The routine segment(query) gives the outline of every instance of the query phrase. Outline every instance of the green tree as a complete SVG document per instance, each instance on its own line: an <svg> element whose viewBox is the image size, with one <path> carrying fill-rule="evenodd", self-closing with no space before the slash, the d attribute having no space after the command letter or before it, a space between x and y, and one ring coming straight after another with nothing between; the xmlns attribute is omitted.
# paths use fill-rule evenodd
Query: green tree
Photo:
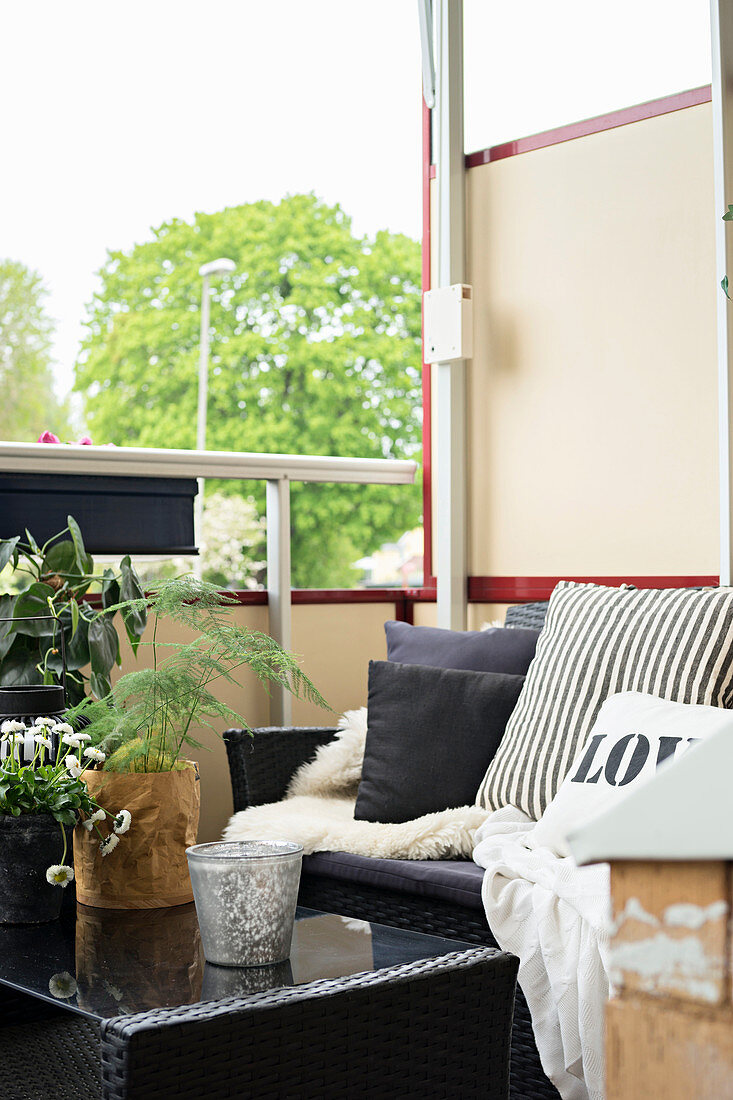
<svg viewBox="0 0 733 1100"><path fill-rule="evenodd" d="M0 438L12 441L34 441L47 428L59 434L66 434L68 430L67 412L54 395L50 350L50 344L54 329L53 323L46 313L44 304L47 294L39 275L17 261L0 260Z"/></svg>
<svg viewBox="0 0 733 1100"><path fill-rule="evenodd" d="M101 273L101 288L88 309L87 334L76 370L76 387L85 394L88 426L96 441L127 445L192 448L195 444L201 284L198 266L221 255L236 261L236 273L215 279L212 288L207 446L213 449L371 457L417 457L421 446L419 244L402 235L380 232L372 239L353 235L350 220L338 206L328 206L312 195L293 195L276 204L263 201L196 216L192 223L174 219L153 230L153 239L125 252L111 252ZM292 491L293 577L295 585L315 587L351 583L351 562L418 523L420 512L419 486L295 485ZM262 511L264 493L258 486L256 500ZM222 489L237 492L236 482Z"/></svg>

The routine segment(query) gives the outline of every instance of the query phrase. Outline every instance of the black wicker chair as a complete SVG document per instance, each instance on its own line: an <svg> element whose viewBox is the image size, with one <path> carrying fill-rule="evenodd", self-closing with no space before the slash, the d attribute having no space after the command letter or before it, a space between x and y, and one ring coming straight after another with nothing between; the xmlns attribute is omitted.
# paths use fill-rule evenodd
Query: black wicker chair
<svg viewBox="0 0 733 1100"><path fill-rule="evenodd" d="M301 905L424 933L454 938L496 949L497 945L482 912L441 899L424 897L362 883L341 880L312 872L307 857L304 862L299 901ZM229 730L224 734L231 772L235 811L254 805L278 801L284 796L290 779L299 766L313 757L318 747L332 739L336 731L332 728L269 728L253 730L254 737L240 730ZM557 1100L559 1094L542 1070L532 1029L530 1013L522 991L517 987L511 1041L510 1097L514 1100ZM547 602L510 607L506 617L506 624L540 629L544 621Z"/></svg>
<svg viewBox="0 0 733 1100"><path fill-rule="evenodd" d="M67 1011L48 1011L43 1002L0 988L0 1095L3 1100L219 1100L297 1100L412 1098L507 1100L509 1076L509 1032L518 960L500 951L469 949L445 956L348 977L174 1009L161 1009L94 1022Z"/></svg>

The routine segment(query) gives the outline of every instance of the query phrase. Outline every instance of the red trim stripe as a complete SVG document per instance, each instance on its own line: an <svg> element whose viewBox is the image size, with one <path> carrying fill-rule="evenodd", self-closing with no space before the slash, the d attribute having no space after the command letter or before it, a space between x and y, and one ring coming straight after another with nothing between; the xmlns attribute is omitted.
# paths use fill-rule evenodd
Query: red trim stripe
<svg viewBox="0 0 733 1100"><path fill-rule="evenodd" d="M466 155L466 168L473 168L495 161L598 133L712 101L711 85L701 87L612 112L470 153ZM435 166L429 168L430 179L435 177Z"/></svg>
<svg viewBox="0 0 733 1100"><path fill-rule="evenodd" d="M431 409L431 367L423 362L422 371L423 444L422 448L423 470L423 571L425 580L432 575L432 454ZM422 99L422 148L423 162L422 185L422 287L423 293L431 288L431 233L430 200L431 126L431 111ZM422 345L424 349L424 332Z"/></svg>
<svg viewBox="0 0 733 1100"><path fill-rule="evenodd" d="M569 580L584 583L591 583L612 587L629 584L639 588L649 588L656 589L717 586L720 578L714 575L650 576L569 576L559 577L469 577L468 596L470 602L503 603L517 603L548 599L559 580Z"/></svg>
<svg viewBox="0 0 733 1100"><path fill-rule="evenodd" d="M292 606L317 605L394 603L405 601L405 590L399 589L312 590L308 589L297 589L292 591Z"/></svg>
<svg viewBox="0 0 733 1100"><path fill-rule="evenodd" d="M548 599L558 582L564 580L615 587L625 584L654 589L716 586L720 583L718 575L633 576L566 575L562 576L527 577L505 576L473 576L468 579L468 600L473 603L521 603ZM293 606L376 604L395 604L395 618L411 622L413 604L436 602L436 579L427 576L425 586L420 588L341 589L326 590L296 589L292 591ZM226 592L237 604L247 606L267 605L269 595L263 590Z"/></svg>
<svg viewBox="0 0 733 1100"><path fill-rule="evenodd" d="M409 599L413 602L422 598L422 589L373 588L375 589L333 589L329 590L309 589L292 589L291 600L293 606L347 604L366 604L403 602ZM268 594L266 590L252 590L228 591L222 593L230 598L234 604L244 606L263 606L268 604Z"/></svg>

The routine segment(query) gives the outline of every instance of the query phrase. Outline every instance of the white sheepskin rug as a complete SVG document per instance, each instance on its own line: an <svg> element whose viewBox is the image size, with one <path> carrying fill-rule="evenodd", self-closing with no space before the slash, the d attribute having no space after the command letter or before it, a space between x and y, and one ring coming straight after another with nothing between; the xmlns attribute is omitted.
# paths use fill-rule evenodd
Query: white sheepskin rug
<svg viewBox="0 0 733 1100"><path fill-rule="evenodd" d="M249 808L233 815L223 835L223 840L268 839L287 839L301 844L306 854L322 851L337 851L372 857L415 860L471 857L476 832L489 813L475 806L460 807L426 815L412 821L396 824L355 820L353 814L362 767L367 727L367 708L346 712L339 722L339 732L333 741L319 748L313 761L303 766L294 774L284 801Z"/></svg>

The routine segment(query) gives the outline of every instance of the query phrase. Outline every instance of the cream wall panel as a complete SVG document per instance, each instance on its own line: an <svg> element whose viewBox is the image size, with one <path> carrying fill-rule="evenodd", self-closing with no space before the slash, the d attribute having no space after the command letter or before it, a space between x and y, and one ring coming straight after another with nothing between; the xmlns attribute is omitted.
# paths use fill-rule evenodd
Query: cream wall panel
<svg viewBox="0 0 733 1100"><path fill-rule="evenodd" d="M413 605L413 617L414 625L421 626L437 626L437 606L435 602L429 603L424 603L420 602Z"/></svg>
<svg viewBox="0 0 733 1100"><path fill-rule="evenodd" d="M511 605L503 604L476 603L468 605L468 630L479 630L488 624L503 625L507 609Z"/></svg>
<svg viewBox="0 0 733 1100"><path fill-rule="evenodd" d="M467 174L468 280L474 285L475 357L469 365L469 572L475 575L656 574L717 573L716 293L713 204L711 106L706 104L471 169Z"/></svg>
<svg viewBox="0 0 733 1100"><path fill-rule="evenodd" d="M333 725L342 711L367 705L369 659L386 660L384 622L395 617L394 603L382 604L301 605L293 607L293 651L303 656L302 667L334 710L333 714L300 700L293 700L293 725Z"/></svg>

